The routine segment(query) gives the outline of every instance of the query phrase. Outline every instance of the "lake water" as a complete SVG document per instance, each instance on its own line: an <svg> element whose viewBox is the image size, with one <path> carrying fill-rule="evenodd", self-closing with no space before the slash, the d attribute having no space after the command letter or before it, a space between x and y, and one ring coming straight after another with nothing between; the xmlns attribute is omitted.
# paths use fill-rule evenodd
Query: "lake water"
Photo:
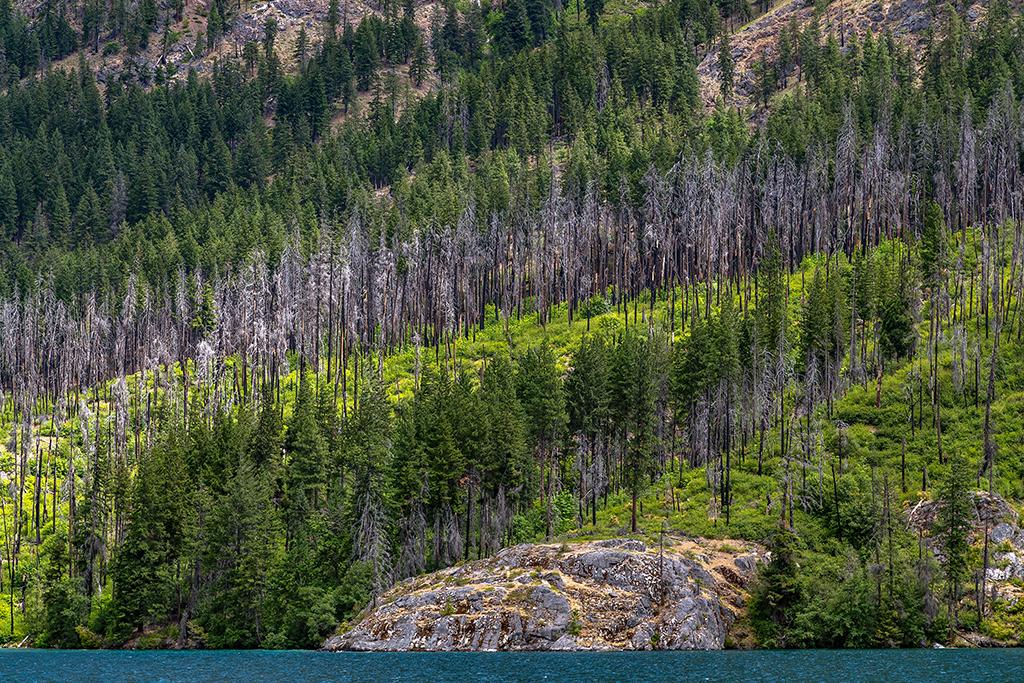
<svg viewBox="0 0 1024 683"><path fill-rule="evenodd" d="M0 650L0 682L30 681L89 682L141 681L192 682L239 681L251 683L262 681L308 682L419 681L432 683L482 681L552 681L571 683L674 681L819 681L823 682L872 681L898 682L981 681L985 683L1024 683L1024 649L992 650L947 650L859 651L742 651L708 652L570 653L326 653L290 651L197 651L175 652Z"/></svg>

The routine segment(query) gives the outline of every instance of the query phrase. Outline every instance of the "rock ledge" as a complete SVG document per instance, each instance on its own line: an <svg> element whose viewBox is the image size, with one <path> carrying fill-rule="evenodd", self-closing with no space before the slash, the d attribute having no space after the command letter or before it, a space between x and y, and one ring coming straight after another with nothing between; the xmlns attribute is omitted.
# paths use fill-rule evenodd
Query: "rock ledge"
<svg viewBox="0 0 1024 683"><path fill-rule="evenodd" d="M504 549L495 556L407 580L391 589L348 630L325 641L324 650L401 651L720 649L746 598L745 589L765 553L758 545L736 541L674 540L663 553L636 540L614 539L568 545L520 545Z"/></svg>

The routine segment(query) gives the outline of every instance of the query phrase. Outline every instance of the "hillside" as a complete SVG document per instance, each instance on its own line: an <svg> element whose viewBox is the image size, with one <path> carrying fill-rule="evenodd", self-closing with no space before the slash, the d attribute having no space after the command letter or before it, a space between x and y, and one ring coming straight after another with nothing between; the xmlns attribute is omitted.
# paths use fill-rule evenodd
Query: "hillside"
<svg viewBox="0 0 1024 683"><path fill-rule="evenodd" d="M286 72L293 73L301 68L297 51L300 40L306 40L305 51L311 54L324 42L329 21L329 0L272 0L239 3L225 21L212 47L206 39L211 5L207 0L187 0L180 12L168 13L155 24L153 37L144 48L129 54L115 37L97 39L55 62L55 68L74 69L83 57L101 83L120 77L151 79L158 69L173 81L183 79L190 71L209 76L217 62L243 59L244 46L262 44L270 21L276 29L275 53ZM817 36L835 40L840 50L847 51L850 41L862 41L870 33L877 39L886 36L914 56L919 69L926 46L953 8L920 0L874 2L867 0L840 0L818 4L803 0L786 0L766 5L767 10L760 14L761 3L748 8L753 17L745 22L726 16L725 21L734 73L730 103L739 106L755 105L763 89L766 68L772 71L773 88L785 89L805 79L805 66L799 53L806 40L799 35L810 30ZM710 109L721 96L720 36L697 48L701 99ZM365 16L383 17L388 7L354 0L338 4L338 27L357 25ZM435 0L418 0L412 4L417 26L430 46L436 18L444 15L444 6ZM647 3L626 3L605 7L605 15L612 26L621 27L623 22L650 9ZM987 0L960 7L960 19L968 29L975 30L986 16ZM44 4L30 0L17 0L12 7L32 19L40 19ZM83 14L74 11L66 15L72 29L82 31ZM558 13L558 20L570 28L577 23L573 12ZM408 68L388 67L409 86Z"/></svg>
<svg viewBox="0 0 1024 683"><path fill-rule="evenodd" d="M207 48L218 51L248 12L284 12L298 21L226 53L207 77L145 69L100 81L71 62L83 42L151 59L159 28L197 8L141 0L118 10L88 0L80 19L47 2L30 22L0 0L0 584L2 639L42 647L314 648L377 601L423 579L425 590L453 575L486 592L496 556L560 566L550 585L576 576L560 555L608 548L590 543L621 538L649 583L653 547L671 537L682 576L708 569L689 562L687 543L764 547L768 553L734 612L743 643L766 647L919 647L940 644L1008 644L1019 640L1024 358L1024 101L1024 21L1017 7L994 1L968 31L956 13L941 13L933 39L910 51L871 36L838 39L808 27L784 59L758 61L757 104L708 108L696 56L717 50L724 22L744 45L748 8L705 0L565 5L543 0L445 6L424 36L421 6L377 7L347 29L329 8L323 43L295 51L309 6L240 6L221 0L206 5ZM568 597L541 591L564 638L593 586ZM606 643L645 645L675 618L651 607L644 629L607 634ZM717 612L717 597L680 584L679 603L708 598L693 622ZM724 621L707 634L675 632L679 644L722 645ZM556 632L524 621L508 647ZM520 623L519 606L478 601ZM772 80L797 64L803 85ZM448 609L425 597L424 623ZM443 622L472 630L472 618Z"/></svg>
<svg viewBox="0 0 1024 683"><path fill-rule="evenodd" d="M742 442L736 442L731 466L724 458L725 452L701 454L701 446L693 444L694 426L681 424L679 433L664 433L672 414L655 406L666 400L682 409L674 387L668 396L655 397L652 428L663 435L654 443L649 481L634 490L640 493L632 503L629 493L630 487L624 460L607 475L591 468L600 461L572 460L570 448L560 466L565 483L545 501L543 496L507 520L511 541L538 541L547 537L561 538L570 543L631 534L631 516L636 512L635 533L652 545L660 542L662 533L721 538L727 546L730 538L772 543L781 521L800 535L798 553L809 568L800 574L806 602L801 608L810 611L804 618L819 619L817 601L834 599L824 585L836 584L852 589L868 579L865 564L858 571L858 552L866 563L888 543L897 545L896 565L890 568L900 582L908 580L900 571L921 571L922 565L935 572L945 551L942 534L933 528L939 514L921 512L921 501L942 499L945 489L933 481L948 481L948 457L945 465L934 453L935 433L927 428L927 404L911 416L912 438L907 435L906 395L922 391L922 376L914 374L924 355L890 367L877 385L872 381L839 389L830 408L820 403L809 420L798 383L785 389L793 411L788 428L785 423L759 436L740 408L735 417L742 431ZM456 411L479 410L491 400L486 393L499 375L492 375L498 359L511 352L519 374L542 371L542 367L527 369L539 347L553 350L550 360L558 386L567 392L566 405L573 406L574 376L581 368L586 339L608 339L610 353L616 354L629 335L621 336L631 327L658 344L659 332L671 319L670 299L661 299L652 307L642 301L638 310L626 305L617 310L590 310L590 317L569 322L564 309L554 311L541 326L534 314L518 320L491 323L464 339L453 339L440 367L464 367L478 384L474 392L483 404L475 409L460 392L459 384L431 373L433 362L416 349L389 355L383 361L382 384L392 400L406 406L399 414L418 422L418 406L423 401L450 403ZM989 524L975 527L972 537L974 563L981 563L986 534L991 533L991 568L985 571L991 592L984 622L965 627L964 638L979 633L1013 642L1019 625L1019 611L1015 609L1020 566L1013 561L1019 549L1012 545L1021 531L1015 526L1022 494L1021 483L1024 464L1015 455L1014 447L1024 436L1021 432L1023 403L1019 400L1024 354L1015 334L1008 334L1000 352L1000 369L990 413L1001 459L994 486L1011 500L1012 509L1005 507L994 515L981 515ZM979 436L984 434L984 404L973 402L973 391L984 393L982 377L956 380L957 357L947 350L939 360L939 381L946 395L942 407L944 449L951 453L977 453ZM34 455L22 465L21 472L39 470L41 477L36 490L42 492L42 519L57 512L57 501L48 501L45 491L58 483L49 479L49 471L62 472L67 468L90 471L98 466L76 456L59 465L69 451L77 451L76 443L81 443L85 455L93 438L104 438L102 429L93 437L87 424L76 428L73 421L56 429L40 421L37 435L20 434L22 442L35 443ZM234 419L211 417L195 423L190 441L197 453L211 453L214 461L196 463L201 469L193 476L212 483L229 474L214 475L208 468L234 468L215 453L217 449L235 449L225 440L234 429ZM810 259L786 281L787 314L795 340L807 333L807 307L813 308L814 286L821 263ZM350 406L340 434L338 457L355 467L365 439L376 438L364 431L365 410L373 410L372 388L358 388L360 374L353 368L345 380L362 397L363 408ZM498 549L493 540L473 539L478 527L482 535L489 524L487 516L501 511L484 496L462 512L468 516L476 505L482 516L477 520L469 516L466 522L453 518L443 523L471 524L472 532L462 537L455 548L433 551L449 554L449 563L461 557L483 557ZM295 430L301 429L303 412L311 407L311 397L304 398L298 372L294 370L281 381L282 411L286 426L285 452L295 454L300 442ZM85 397L84 414L94 414L96 422L118 430L125 417L118 417L124 397L95 402ZM670 374L654 381L677 384L686 365L694 331L680 332L671 365L679 370L658 370ZM356 564L364 574L343 579L345 600L355 600L352 607L359 608L361 590L372 590L378 580L365 564ZM471 495L475 487L484 486L486 466L483 461L462 465L471 468L454 485L460 496ZM164 383L158 372L151 380L130 377L126 388L108 387L98 395L126 392L129 404L138 402L129 397ZM182 643L171 626L130 639L133 646ZM419 437L419 429L429 430L443 416L437 403L423 404L425 424L414 428L416 442L421 438L425 449L434 437L426 433ZM379 555L367 554L367 564L387 559L397 572L404 561L418 565L414 558L405 557L407 549L399 547ZM937 539L932 547L939 559L918 558L916 564L912 559L917 551L912 539L915 528L927 538ZM0 454L10 464L24 447L18 445L19 430L14 429L14 439ZM211 637L198 623L190 629L189 642L217 644L204 639ZM23 524L30 525L34 519L31 491L25 491ZM782 458L775 445L788 429L790 456ZM394 455L397 479L389 486L402 486L401 449ZM502 403L495 407L505 414L505 422L521 408ZM927 328L920 328L920 354L928 354ZM828 622L821 625L823 632L815 637L843 638L843 632L830 633ZM770 450L763 463L755 454L755 442ZM400 435L403 427L397 426L398 449L419 448L407 444ZM980 318L967 318L963 329L977 329ZM867 339L868 358L879 352L879 347ZM15 634L26 633L26 623L18 616ZM467 426L452 415L451 429L460 430ZM34 621L32 603L18 603ZM744 609L733 609L744 617L742 629L751 629ZM426 477L432 477L430 458L422 463ZM459 450L467 448L466 436L456 436ZM510 437L507 432L498 439L513 439L508 448L526 434ZM714 357L695 356L696 362L715 363ZM244 493L228 489L226 502ZM497 427L498 422L484 422L492 427L477 425L486 432ZM197 366L191 373L198 381L204 372ZM578 478L586 484L577 489L569 483ZM102 638L93 631L83 631L83 637ZM81 442L74 436L80 428L86 430ZM875 514L888 521L880 529ZM617 446L609 454L628 446L628 440ZM155 445L154 456L169 445ZM614 459L625 458L628 451L619 451ZM44 543L43 554L56 551ZM324 627L331 624L330 617L322 616ZM221 520L216 507L208 513ZM578 448L588 443L576 436ZM533 399L523 395L524 407ZM8 478L7 487L15 486L16 481ZM288 523L286 515L274 524ZM677 411L675 421L687 414ZM603 501L595 496L603 489ZM321 384L321 391L329 395L328 389ZM304 605L314 594L301 599ZM210 427L200 426L211 418ZM290 477L285 469L278 476ZM347 446L349 437L358 439ZM20 542L32 543L30 536ZM365 550L375 553L371 544ZM279 545L273 554L283 552ZM241 469L233 477L242 477ZM102 620L111 616L93 616ZM49 513L47 505L56 506ZM481 631L479 637L490 638Z"/></svg>
<svg viewBox="0 0 1024 683"><path fill-rule="evenodd" d="M803 61L797 56L800 46L799 32L807 31L813 22L817 34L834 39L844 51L852 40L862 41L870 33L877 39L890 36L898 46L909 51L920 69L927 43L942 25L941 17L951 10L950 6L922 0L836 0L825 3L817 3L806 0L784 0L771 5L768 11L737 28L730 37L731 57L735 68L734 104L742 106L756 103L759 86L758 62L764 60L778 72L776 76L783 88L805 78ZM703 100L707 106L712 106L720 96L721 75L718 51L712 50L703 56L698 67ZM985 16L986 8L990 2L969 3L960 10L963 22L970 28L976 28Z"/></svg>
<svg viewBox="0 0 1024 683"><path fill-rule="evenodd" d="M295 53L300 33L305 32L310 55L323 43L328 20L329 0L266 0L262 2L239 2L233 16L228 19L212 48L206 41L211 3L206 0L187 0L182 3L181 17L172 15L160 20L148 45L139 52L129 55L117 39L101 40L92 46L88 45L55 63L55 68L72 69L77 67L81 56L95 73L98 81L102 83L125 74L144 73L151 74L159 67L165 69L176 80L185 78L189 71L208 76L216 62L228 59L241 60L244 46L263 43L268 22L273 22L276 28L275 52L286 71L294 72L299 66ZM356 0L339 3L339 26L357 25L365 15L379 16L380 7ZM421 30L428 31L430 19L438 5L432 0L414 2ZM43 3L16 0L12 6L29 17L40 17ZM74 12L68 19L77 31L82 31L82 16Z"/></svg>

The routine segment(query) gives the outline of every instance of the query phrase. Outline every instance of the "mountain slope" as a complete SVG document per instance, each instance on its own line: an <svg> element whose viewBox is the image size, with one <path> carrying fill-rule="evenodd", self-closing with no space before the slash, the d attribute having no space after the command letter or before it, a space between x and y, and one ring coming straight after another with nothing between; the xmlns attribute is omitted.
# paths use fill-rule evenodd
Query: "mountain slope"
<svg viewBox="0 0 1024 683"><path fill-rule="evenodd" d="M741 105L750 103L757 95L757 63L763 59L772 64L779 63L781 43L785 40L792 40L791 50L795 51L799 48L797 35L783 36L793 30L804 31L814 21L821 36L833 36L842 49L852 38L863 39L869 32L877 36L888 35L918 58L924 54L924 47L933 31L939 26L941 17L951 11L950 7L925 0L835 0L823 5L805 0L784 0L775 4L765 13L737 29L730 37L731 53L735 71L734 103ZM709 107L720 97L721 75L718 50L711 50L703 58L698 67L703 99ZM963 19L968 26L975 26L984 18L989 0L973 3L963 11ZM802 66L798 63L782 66L790 83L801 77Z"/></svg>
<svg viewBox="0 0 1024 683"><path fill-rule="evenodd" d="M209 18L209 3L204 0L189 0L183 4L182 18L175 20L172 16L157 28L145 48L136 54L129 55L118 40L102 40L98 46L87 46L55 63L56 68L75 69L83 57L101 83L128 73L144 72L151 75L158 67L166 70L174 80L183 79L191 69L200 75L209 75L215 63L227 59L242 60L244 47L251 43L259 45L264 39L268 22L273 22L276 28L275 51L285 71L291 73L297 70L296 48L304 30L310 56L323 43L328 17L330 0L269 0L240 2L236 13L226 23L224 29L211 49L206 40ZM356 26L365 16L381 16L377 3L347 0L339 4L339 20L341 28L348 25ZM436 0L418 0L414 3L419 27L429 36L430 21L439 4ZM31 4L21 8L29 16L38 16L40 8ZM81 22L73 18L71 24L80 30Z"/></svg>

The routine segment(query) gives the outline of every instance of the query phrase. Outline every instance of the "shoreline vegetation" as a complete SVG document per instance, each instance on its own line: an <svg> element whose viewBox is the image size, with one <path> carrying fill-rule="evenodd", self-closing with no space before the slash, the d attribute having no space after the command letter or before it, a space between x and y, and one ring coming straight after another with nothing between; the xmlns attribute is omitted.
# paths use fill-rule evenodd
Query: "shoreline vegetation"
<svg viewBox="0 0 1024 683"><path fill-rule="evenodd" d="M748 105L739 108L729 30L754 16L748 3L673 0L630 13L595 0L565 6L544 0L442 4L424 29L415 2L391 3L351 23L331 1L319 45L295 46L293 71L283 67L273 20L239 53L176 82L140 66L100 83L84 58L106 35L140 56L174 7L148 0L115 22L87 1L88 26L27 18L8 0L0 2L0 455L0 641L44 647L313 648L362 620L402 580L451 575L523 544L628 541L660 548L665 536L755 543L767 549L736 611L749 643L766 648L914 647L1019 643L1024 633L1024 457L1024 24L1017 4L993 0L980 20L952 6L935 7L920 55L892 37L819 24L827 3L785 29L757 63ZM585 605L552 582L573 574L567 565L558 577L533 579L572 638L590 629ZM630 646L689 643L658 611L651 624ZM704 108L696 64L717 53L717 105ZM209 2L205 41L214 46L236 8ZM78 51L79 69L47 69L42 62Z"/></svg>
<svg viewBox="0 0 1024 683"><path fill-rule="evenodd" d="M941 485L928 482L931 491L922 488L926 477L938 479L943 471L931 446L937 442L935 432L924 428L931 421L926 408L907 407L908 385L921 406L920 386L929 384L926 374L922 382L921 362L928 358L898 360L899 369L883 376L879 386L873 372L863 373L868 379L856 385L846 385L834 395L831 420L826 417L829 409L827 396L821 396L811 421L812 445L816 446L808 453L805 449L807 415L790 419L790 446L795 453L788 463L777 456L782 435L780 426L767 427L761 437L768 455L761 453L759 474L758 454L761 448L756 428L744 429L742 416L726 413L726 418L737 420L739 433L729 452L720 446L709 454L700 455L705 436L696 443L682 441L698 431L691 425L676 426L678 443L674 450L664 438L652 442L648 460L640 463L642 478L632 484L624 468L629 466L630 432L618 436L626 440L615 452L614 431L603 447L609 449L605 459L600 452L592 460L579 451L592 445L577 435L574 448L556 457L564 479L579 481L582 472L584 488L566 486L549 497L543 489L534 494L533 502L510 521L509 542L563 538L568 543L631 534L634 510L632 491L636 490L636 532L650 544L658 538L663 528L671 532L704 535L713 538L728 534L768 543L779 559L762 567L760 582L751 591L763 590L764 598L754 598L753 609L767 608L771 603L760 603L758 600L777 599L775 585L790 586L808 609L810 600L855 599L856 593L830 597L831 589L809 582L806 569L797 573L796 564L823 563L823 575L815 572L814 582L830 577L847 583L842 589L853 591L859 586L863 592L858 608L870 611L879 585L884 598L889 590L900 596L899 581L909 591L909 599L925 599L930 589L941 620L947 561L943 555L959 549L947 547L949 532L939 526L950 523L940 504L929 518L915 525L910 520L922 500L952 501L961 505L959 550L972 572L983 570L985 536L999 523L1016 523L1017 505L1005 503L978 528L978 516L964 498L979 482L987 483L988 478L961 474L960 489L951 488L949 462ZM583 425L583 415L576 406L584 404L574 389L583 393L584 401L603 386L608 391L607 399L599 395L593 404L603 411L608 424L614 424L611 414L615 391L612 376L617 363L636 356L648 363L648 387L661 384L666 408L660 416L657 390L651 390L650 434L658 433L659 421L679 419L672 412L679 409L682 416L691 415L690 400L699 403L701 394L694 400L693 381L702 391L717 387L720 379L702 380L703 374L722 368L721 360L710 349L728 352L731 347L739 355L742 313L728 308L712 308L712 317L705 323L689 316L682 340L664 349L659 381L651 358L658 330L673 316L669 309L673 297L681 308L682 293L664 298L653 306L623 306L617 312L607 304L605 312L590 311L590 331L587 332L587 321L578 319L570 325L564 307L555 310L543 327L536 322L536 314L507 324L491 324L476 332L476 339L461 339L453 344L460 366L466 369L455 380L446 368L435 370L423 362L418 388L416 386L416 349L385 358L385 375L394 377L386 384L366 375L361 401L351 408L348 419L362 426L360 413L370 407L379 412L377 420L369 423L388 430L395 424L382 415L397 415L399 429L403 419L409 421L407 439L414 437L417 402L423 401L423 392L445 392L423 412L426 424L421 429L436 426L438 415L445 415L441 404L453 409L456 400L468 401L456 393L460 386L479 402L475 415L486 415L479 404L487 405L485 388L505 387L507 400L513 403L497 403L492 423L514 429L512 443L523 441L521 456L529 463L531 451L524 393L534 383L523 383L524 363L534 362L533 371L542 379L535 382L539 386L557 386L556 392L564 397L561 409L566 420L559 428L571 430L570 420ZM301 381L298 369L281 380L280 395L292 398L281 403L267 401L274 413L258 413L248 418L256 426L263 422L275 424L273 434L284 432L281 446L272 446L284 459L279 466L277 490L273 481L262 482L251 473L250 455L245 446L235 446L233 452L239 453L239 465L223 464L236 478L252 477L257 483L247 483L249 499L239 498L239 492L224 495L225 502L230 501L231 514L248 513L252 518L229 523L218 531L233 530L234 535L261 530L261 522L278 533L286 533L275 496L287 487L286 473L296 460L289 459L288 431L293 445L302 419L318 425L315 438L323 439L318 422L303 416L302 401L307 410L318 405L313 387L319 385L321 395L330 395L328 384L313 381L314 371L307 370L309 380ZM778 319L806 340L816 302L811 297L828 296L828 290L821 286L825 266L821 260L809 258L795 274L781 274L775 280L780 302L786 303ZM1011 644L1015 633L1013 604L993 590L1006 588L1012 596L1015 590L1013 580L988 582L985 619L979 632L990 639L960 639L956 634L967 631L962 626L955 630L942 620L934 632L934 643L995 644L1001 641L992 635L999 629ZM202 641L204 630L199 622L189 625L190 639L180 638L179 623L155 624L131 635L126 643L103 642L88 626L74 630L78 646L210 647ZM975 409L971 379L966 378L959 397L943 407L956 433L971 439L972 427L983 434L985 409L981 397ZM173 478L183 476L180 469L190 461L187 451L170 443L155 445L149 455L154 456L163 448L168 459L150 475L157 478L146 495L181 496ZM423 458L416 467L403 471L399 454L422 448L414 441L409 446L392 432L381 442L391 444L372 465L385 466L390 476L387 486L396 486L400 476L418 472L427 480L431 477L430 460ZM237 429L245 413L211 413L211 422L196 420L187 442L193 453L211 453L212 447L200 440L211 439L219 430ZM465 557L482 557L492 553L476 544L485 523L488 503L482 494L472 499L476 514L464 498L458 522L464 524L469 509L470 547L452 561L458 565ZM1014 386L1015 371L1021 361L1015 336L1002 331L1000 343L1008 363L1002 367L1006 386ZM373 594L373 557L352 564L364 572L361 587L366 597L353 597L348 614L352 616L362 607L362 601ZM341 432L343 458L373 442L373 432ZM957 357L948 351L939 360L940 387L948 387L955 397L954 373ZM921 334L928 324L927 315L914 311L912 298L907 298L906 334ZM997 383L992 415L997 415L998 424L1012 423L1017 407L1011 398L1009 405L997 402L1001 392ZM961 588L960 609L965 614L964 622L977 629L978 622L970 621L978 606L970 602L972 591ZM989 543L989 578L997 565L1006 566L1005 562L995 562L996 554L1013 550L1009 542ZM910 251L897 245L884 246L875 257L882 265ZM796 376L787 379L785 395L779 399L798 405L807 400L797 392ZM790 501L788 489L806 487L807 495L820 494L819 505L809 505L796 496ZM271 561L284 562L295 553L280 536ZM870 359L880 352L881 325L877 325L874 340L868 340L865 358ZM603 485L591 468L620 469L604 485L601 495L592 495ZM739 328L732 338L701 338L702 335L721 334L723 319ZM770 300L773 279L762 271L760 301ZM891 550L893 565L877 575L870 569L876 555L884 565ZM62 544L51 551L65 552L67 536L50 532L47 537ZM764 308L751 305L747 320L763 321ZM703 310L704 294L692 293L691 310ZM779 626L769 615L754 616L763 621L759 627L777 629ZM326 505L306 507L301 522L304 525L312 510L324 514ZM622 372L619 382L643 376L629 366L629 372ZM925 570L932 573L932 587L919 583L918 578ZM157 380L140 383L138 378L128 378L133 386L160 386ZM727 477L728 490L725 494L731 505L723 506L721 480ZM973 326L983 335L982 322L967 317L964 326ZM835 545L844 533L846 553L836 554ZM256 547L257 536L248 539L252 552L267 551L266 546ZM489 375L498 369L507 374L503 382L497 382ZM551 389L542 389L534 401L551 399ZM630 343L649 345L643 353L630 350ZM1012 474L1008 473L1004 490L1014 492ZM1010 440L1017 438L1012 426L1000 434ZM49 607L39 594L35 608L44 611ZM466 422L458 419L454 411L447 429ZM875 522L860 517L866 509L877 515ZM333 628L332 617L324 616L323 629ZM317 444L321 458L330 453L329 447ZM116 414L100 418L109 424L116 425ZM505 348L512 339L508 357L494 350ZM907 439L906 429L913 428L916 440ZM836 269L832 278L839 283L843 271ZM271 571L283 570L266 564L268 584ZM893 588L889 588L886 573L892 570ZM101 410L117 411L110 404L101 403ZM487 416L471 421L478 429ZM208 515L229 513L208 509L202 512ZM189 522L189 512L178 508L180 515ZM825 609L832 613L840 607L828 603ZM463 483L459 489L465 497L470 488ZM1015 472L1016 463L1007 463L1008 472ZM633 399L625 402L629 407L642 403ZM207 395L215 395L216 387L206 388ZM200 407L193 407L193 415L202 415ZM704 421L707 411L693 416ZM599 379L581 375L593 371ZM157 403L163 398L167 385L162 388ZM495 447L506 454L504 442ZM834 296L831 305L847 296ZM251 430L250 444L259 433ZM855 266L847 263L847 277ZM830 477L835 467L835 489ZM878 453L865 463L866 454ZM691 458L706 458L707 465ZM330 464L322 465L325 473L330 471ZM711 411L711 401L701 409ZM995 476L995 490L1002 488ZM319 647L319 642L311 641L308 646ZM904 411L915 410L913 419ZM1011 576L1019 567L1010 565ZM53 435L53 442L60 443L58 434ZM950 310L968 310L954 305ZM845 339L839 348L849 348ZM858 560L858 542L863 560ZM585 485L589 477L596 485ZM142 495L137 487L132 496ZM887 417L879 422L875 414ZM464 411L467 403L457 403ZM743 372L735 373L742 382ZM925 340L916 343L927 348ZM231 390L222 384L221 392ZM58 585L68 580L59 577ZM575 450L574 459L566 457ZM746 422L757 428L758 422Z"/></svg>

